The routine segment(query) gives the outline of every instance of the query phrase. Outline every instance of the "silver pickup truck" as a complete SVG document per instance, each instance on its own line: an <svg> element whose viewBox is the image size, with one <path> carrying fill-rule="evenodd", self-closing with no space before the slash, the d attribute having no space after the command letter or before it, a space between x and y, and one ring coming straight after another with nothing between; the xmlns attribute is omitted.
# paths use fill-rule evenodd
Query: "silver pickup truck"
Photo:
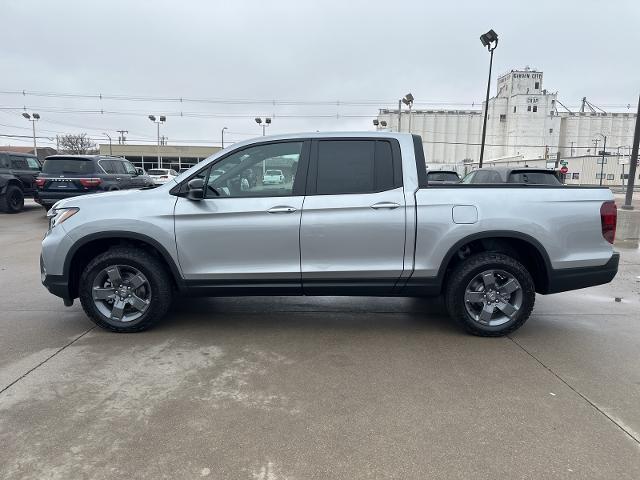
<svg viewBox="0 0 640 480"><path fill-rule="evenodd" d="M530 317L536 293L549 294L611 282L617 272L619 256L613 249L617 211L609 188L505 184L428 184L421 138L413 134L381 133L320 133L265 137L238 143L218 153L156 189L91 195L59 201L49 212L49 230L42 243L41 268L42 283L69 306L78 296L87 315L100 326L119 333L146 330L166 313L174 295L228 296L270 295L444 296L449 315L473 335L500 336L519 328ZM262 183L266 171L282 171L282 182Z"/></svg>

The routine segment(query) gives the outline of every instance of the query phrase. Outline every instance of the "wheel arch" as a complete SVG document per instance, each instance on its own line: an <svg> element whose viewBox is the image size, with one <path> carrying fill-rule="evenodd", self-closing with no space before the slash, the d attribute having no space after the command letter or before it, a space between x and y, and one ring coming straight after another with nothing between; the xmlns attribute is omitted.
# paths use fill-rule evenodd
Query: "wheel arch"
<svg viewBox="0 0 640 480"><path fill-rule="evenodd" d="M440 266L437 277L440 285L445 286L448 275L455 266L463 260L458 253L468 249L472 253L492 251L508 254L522 263L532 275L537 293L547 293L549 285L549 274L552 269L550 259L546 250L540 242L529 235L520 232L499 230L482 232L466 236L454 244L447 252Z"/></svg>
<svg viewBox="0 0 640 480"><path fill-rule="evenodd" d="M183 289L182 277L178 266L168 251L156 240L146 235L128 231L110 231L95 233L82 238L73 244L66 257L63 268L63 276L67 279L71 298L78 298L78 282L82 269L98 254L108 250L111 246L124 245L131 245L148 251L156 255L167 268L174 282L174 286L181 290Z"/></svg>

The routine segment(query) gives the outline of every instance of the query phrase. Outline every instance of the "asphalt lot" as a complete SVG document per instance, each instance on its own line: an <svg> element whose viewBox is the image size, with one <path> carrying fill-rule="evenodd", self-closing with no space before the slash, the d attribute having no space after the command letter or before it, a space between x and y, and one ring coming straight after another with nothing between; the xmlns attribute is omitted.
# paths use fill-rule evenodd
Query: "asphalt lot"
<svg viewBox="0 0 640 480"><path fill-rule="evenodd" d="M46 225L44 211L30 202L26 213L0 216L0 476L4 479L156 478L283 479L435 478L452 479L640 478L640 251L622 248L621 272L611 285L539 298L529 323L509 338L487 339L467 336L450 323L439 305L420 299L358 298L237 298L181 300L177 302L166 320L151 332L127 335L108 333L92 326L78 304L68 309L39 284L38 250Z"/></svg>

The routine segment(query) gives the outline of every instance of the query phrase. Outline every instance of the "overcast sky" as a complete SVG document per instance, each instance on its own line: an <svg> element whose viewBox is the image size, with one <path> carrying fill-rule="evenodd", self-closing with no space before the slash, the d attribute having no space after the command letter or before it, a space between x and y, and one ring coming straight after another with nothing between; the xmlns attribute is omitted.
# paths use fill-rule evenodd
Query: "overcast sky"
<svg viewBox="0 0 640 480"><path fill-rule="evenodd" d="M478 36L493 27L501 40L495 53L493 95L496 75L526 66L544 71L544 88L559 92L559 99L567 105L578 105L583 96L606 109L635 111L640 87L639 34L640 4L639 0L469 1L242 0L102 1L70 0L0 0L0 44L1 58L0 91L49 92L53 93L223 100L232 103L174 102L31 96L0 93L0 134L30 135L30 124L14 108L40 112L39 135L85 132L99 140L103 131L117 137L116 129L129 129L129 140L155 141L155 126L146 118L149 113L170 115L161 131L171 143L190 140L219 142L221 127L228 126L227 140L235 141L262 134L253 117L273 116L268 134L298 131L371 129L378 107L392 107L407 91L413 93L418 108L435 108L444 103L466 109L483 101L489 56ZM29 145L30 141L0 137L0 144ZM124 114L66 113L61 110L128 112ZM285 102L335 102L330 105L279 104ZM241 100L262 101L275 100L277 104L232 102ZM339 101L366 105L337 105Z"/></svg>

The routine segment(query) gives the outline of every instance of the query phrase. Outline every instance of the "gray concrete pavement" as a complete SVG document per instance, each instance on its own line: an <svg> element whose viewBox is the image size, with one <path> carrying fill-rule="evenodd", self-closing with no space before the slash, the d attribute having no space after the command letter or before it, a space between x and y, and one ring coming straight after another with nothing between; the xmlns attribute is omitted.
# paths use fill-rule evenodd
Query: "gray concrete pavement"
<svg viewBox="0 0 640 480"><path fill-rule="evenodd" d="M465 335L449 322L438 304L418 299L340 298L239 298L180 300L158 328L141 334L117 335L94 328L77 305L68 309L40 286L37 262L40 240L46 227L43 210L34 207L17 216L0 216L0 431L0 470L2 478L150 478L293 479L361 478L442 479L640 478L640 280L640 255L637 250L623 250L621 272L612 284L571 293L538 298L530 321L510 338L482 339Z"/></svg>

